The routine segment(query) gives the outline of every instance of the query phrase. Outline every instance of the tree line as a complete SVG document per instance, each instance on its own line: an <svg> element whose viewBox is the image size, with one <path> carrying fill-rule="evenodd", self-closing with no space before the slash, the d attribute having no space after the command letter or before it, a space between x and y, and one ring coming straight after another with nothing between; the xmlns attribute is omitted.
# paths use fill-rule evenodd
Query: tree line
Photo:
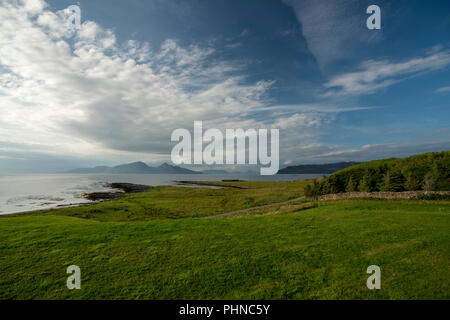
<svg viewBox="0 0 450 320"><path fill-rule="evenodd" d="M305 189L305 196L317 196L327 194L332 194L346 192L374 192L378 191L393 192L423 190L427 191L450 190L450 151L443 151L416 155L402 159L394 158L372 161L359 164L339 171L329 176L318 180L314 180L312 184L307 185Z"/></svg>

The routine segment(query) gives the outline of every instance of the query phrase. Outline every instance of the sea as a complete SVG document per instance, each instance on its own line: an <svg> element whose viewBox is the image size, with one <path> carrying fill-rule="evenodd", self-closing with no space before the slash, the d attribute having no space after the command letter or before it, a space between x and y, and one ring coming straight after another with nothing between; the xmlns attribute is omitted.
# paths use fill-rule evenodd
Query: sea
<svg viewBox="0 0 450 320"><path fill-rule="evenodd" d="M117 191L108 188L107 184L115 182L123 182L153 186L176 185L176 181L216 181L237 179L248 181L291 181L322 177L322 174L286 174L267 176L262 176L258 174L23 174L19 175L0 175L0 214L7 214L54 208L81 204L91 202L82 196L86 193L96 192Z"/></svg>

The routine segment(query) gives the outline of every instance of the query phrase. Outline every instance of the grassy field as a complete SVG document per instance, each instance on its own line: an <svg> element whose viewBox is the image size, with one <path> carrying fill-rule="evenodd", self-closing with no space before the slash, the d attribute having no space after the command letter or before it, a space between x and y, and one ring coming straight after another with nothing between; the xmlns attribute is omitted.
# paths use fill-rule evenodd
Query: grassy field
<svg viewBox="0 0 450 320"><path fill-rule="evenodd" d="M0 218L0 299L279 299L450 299L450 284L448 270L450 259L450 201L388 200L346 200L311 203L299 202L252 211L232 217L215 219L202 219L198 217L290 199L301 196L303 182L289 183L246 183L247 189L200 189L161 187L142 194L129 195L120 200L85 207L46 211ZM82 274L82 290L68 290L66 286L66 267L72 264L80 266ZM366 285L368 265L378 265L381 269L381 290L368 290Z"/></svg>
<svg viewBox="0 0 450 320"><path fill-rule="evenodd" d="M87 206L31 212L25 215L61 215L101 221L142 221L160 219L174 219L192 217L203 217L226 212L284 201L303 196L303 188L312 181L303 180L292 182L217 182L217 184L230 185L236 185L248 189L223 188L219 189L207 188L169 187L156 187L147 192L125 195L122 199Z"/></svg>

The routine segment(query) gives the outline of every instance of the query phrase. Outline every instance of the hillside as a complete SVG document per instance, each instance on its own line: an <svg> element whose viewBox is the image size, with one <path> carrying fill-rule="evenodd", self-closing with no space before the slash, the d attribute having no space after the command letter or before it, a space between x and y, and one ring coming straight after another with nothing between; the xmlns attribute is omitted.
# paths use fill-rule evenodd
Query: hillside
<svg viewBox="0 0 450 320"><path fill-rule="evenodd" d="M346 192L360 191L365 192L386 191L393 192L423 190L427 191L436 190L450 190L450 151L441 151L443 152L428 153L417 155L402 159L394 158L366 162L343 169L320 181L315 181L313 185L308 185L305 191L307 195L319 195Z"/></svg>

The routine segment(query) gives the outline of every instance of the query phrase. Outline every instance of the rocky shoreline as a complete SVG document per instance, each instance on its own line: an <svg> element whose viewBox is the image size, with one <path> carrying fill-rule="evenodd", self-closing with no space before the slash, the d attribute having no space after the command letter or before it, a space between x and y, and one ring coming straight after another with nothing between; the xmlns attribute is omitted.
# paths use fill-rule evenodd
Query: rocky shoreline
<svg viewBox="0 0 450 320"><path fill-rule="evenodd" d="M82 196L89 200L99 202L117 199L121 198L124 194L144 192L149 190L153 187L150 186L137 184L127 183L112 183L105 186L113 189L117 189L120 191L102 192L97 192L87 193Z"/></svg>

